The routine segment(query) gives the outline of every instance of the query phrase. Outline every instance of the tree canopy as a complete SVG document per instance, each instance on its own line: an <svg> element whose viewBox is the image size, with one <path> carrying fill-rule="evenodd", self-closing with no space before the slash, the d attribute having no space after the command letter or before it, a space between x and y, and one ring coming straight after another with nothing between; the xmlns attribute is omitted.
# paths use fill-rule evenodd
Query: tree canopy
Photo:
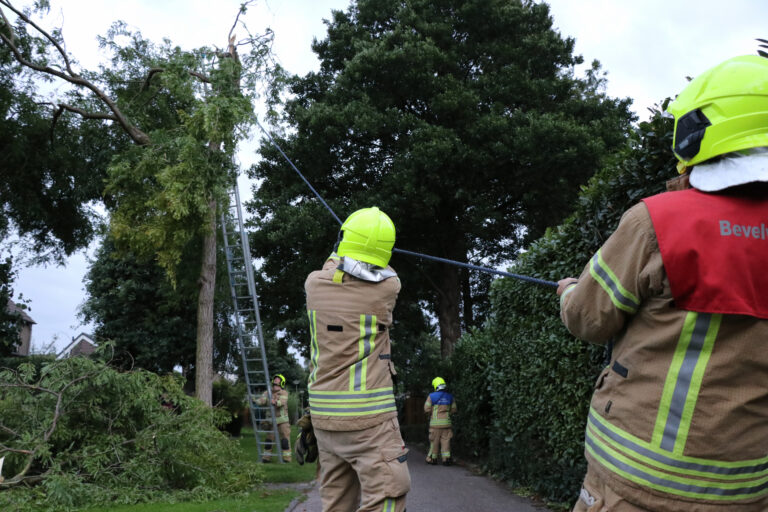
<svg viewBox="0 0 768 512"><path fill-rule="evenodd" d="M32 19L33 11L17 9L9 0L0 0L0 39L4 54L16 71L39 80L59 80L73 87L73 91L55 103L49 130L66 128L66 120L74 116L78 125L109 123L113 131L103 133L109 138L108 165L100 165L106 205L110 214L109 233L118 249L157 261L174 284L189 248L198 245L201 255L198 262L196 389L199 398L210 404L213 346L213 302L216 278L216 209L225 202L227 189L233 185L237 171L233 162L234 151L253 120L253 100L256 95L256 84L271 73L270 47L272 32L254 36L246 29L247 37L238 41L233 32L239 26L250 2L242 3L223 50L213 46L184 51L167 40L158 45L127 29L125 24L117 21L99 43L113 56L110 64L96 71L80 70L74 58L67 53L60 30L46 31ZM87 155L100 146L89 138L72 140L71 162L88 161ZM11 12L16 18L15 26L10 23ZM35 8L48 7L43 0ZM37 168L46 162L33 162Z"/></svg>
<svg viewBox="0 0 768 512"><path fill-rule="evenodd" d="M292 78L288 83L291 96L285 107L285 122L291 129L276 140L341 218L359 208L376 205L392 216L398 231L397 247L462 261L495 265L515 258L522 246L559 222L570 211L580 186L594 173L608 153L625 142L632 117L628 109L631 100L610 99L603 93L604 78L596 62L581 79L573 70L583 59L573 53L574 41L554 31L548 5L525 0L450 0L442 3L425 0L357 0L345 12L333 11L326 38L312 44L321 64L320 71ZM333 248L338 226L266 140L261 147L262 160L250 174L261 182L249 207L255 216L251 247L263 259L260 287L264 290L266 315L283 326L294 340L308 339L304 322L302 283L309 270L319 267ZM415 339L437 321L445 357L449 354L462 329L479 322L489 279L468 274L450 266L413 260L396 255L391 259L403 282L393 338Z"/></svg>

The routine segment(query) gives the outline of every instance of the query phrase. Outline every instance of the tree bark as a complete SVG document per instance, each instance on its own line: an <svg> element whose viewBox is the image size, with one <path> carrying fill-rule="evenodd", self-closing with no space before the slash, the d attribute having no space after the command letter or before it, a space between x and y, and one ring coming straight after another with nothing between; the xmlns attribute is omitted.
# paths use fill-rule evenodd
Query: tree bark
<svg viewBox="0 0 768 512"><path fill-rule="evenodd" d="M441 268L441 276L436 280L438 285L437 310L441 344L441 358L446 359L452 355L455 345L461 334L460 313L461 295L460 270L456 267L442 263Z"/></svg>
<svg viewBox="0 0 768 512"><path fill-rule="evenodd" d="M213 356L213 318L216 271L216 242L216 219L217 203L212 199L209 203L209 217L208 228L203 238L202 259L201 270L199 280L199 290L197 316L197 324L195 390L196 397L207 405L212 406Z"/></svg>

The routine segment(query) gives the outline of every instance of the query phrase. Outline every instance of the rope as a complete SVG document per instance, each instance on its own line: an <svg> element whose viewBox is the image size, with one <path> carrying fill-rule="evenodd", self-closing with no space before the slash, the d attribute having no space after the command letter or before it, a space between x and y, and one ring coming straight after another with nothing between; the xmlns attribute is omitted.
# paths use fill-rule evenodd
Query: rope
<svg viewBox="0 0 768 512"><path fill-rule="evenodd" d="M498 270L490 268L424 254L397 248L393 248L393 252L399 253L415 257L444 263L469 269L516 279L536 284L557 288L557 283L555 282ZM304 176L267 131L262 126L257 119L256 123L272 144L331 214L340 226L343 222Z"/></svg>

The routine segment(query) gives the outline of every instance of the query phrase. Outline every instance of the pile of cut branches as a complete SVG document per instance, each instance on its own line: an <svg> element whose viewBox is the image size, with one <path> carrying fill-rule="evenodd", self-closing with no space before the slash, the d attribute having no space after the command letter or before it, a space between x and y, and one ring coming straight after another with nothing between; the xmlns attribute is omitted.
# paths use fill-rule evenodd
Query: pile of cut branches
<svg viewBox="0 0 768 512"><path fill-rule="evenodd" d="M25 362L14 368L0 368L0 457L4 458L0 497L0 510L68 510L88 505L150 501L158 499L205 499L252 489L260 480L260 473L254 463L245 460L236 443L216 428L228 419L225 411L210 408L183 393L181 379L174 376L162 376L141 370L122 372L110 367L102 352L96 357L47 361L37 365Z"/></svg>

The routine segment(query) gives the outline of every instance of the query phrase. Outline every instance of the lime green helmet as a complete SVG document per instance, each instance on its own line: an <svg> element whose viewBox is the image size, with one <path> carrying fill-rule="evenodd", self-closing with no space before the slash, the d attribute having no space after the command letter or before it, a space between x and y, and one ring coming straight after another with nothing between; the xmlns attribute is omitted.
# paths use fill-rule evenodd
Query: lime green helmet
<svg viewBox="0 0 768 512"><path fill-rule="evenodd" d="M444 379L440 377L435 377L432 382L432 386L435 391L443 389L446 387L446 383Z"/></svg>
<svg viewBox="0 0 768 512"><path fill-rule="evenodd" d="M273 384L275 380L278 379L280 380L280 386L281 388L285 388L286 381L285 377L281 374L276 374L272 379Z"/></svg>
<svg viewBox="0 0 768 512"><path fill-rule="evenodd" d="M351 214L345 221L341 227L343 235L336 252L340 256L345 256L381 267L386 267L391 257L391 253L395 242L395 227L391 219L383 212L376 207L371 207L358 210Z"/></svg>
<svg viewBox="0 0 768 512"><path fill-rule="evenodd" d="M729 59L697 76L688 85L666 109L675 119L673 145L673 151L683 165L689 167L723 154L758 147L768 146L768 59L758 56L742 56Z"/></svg>

